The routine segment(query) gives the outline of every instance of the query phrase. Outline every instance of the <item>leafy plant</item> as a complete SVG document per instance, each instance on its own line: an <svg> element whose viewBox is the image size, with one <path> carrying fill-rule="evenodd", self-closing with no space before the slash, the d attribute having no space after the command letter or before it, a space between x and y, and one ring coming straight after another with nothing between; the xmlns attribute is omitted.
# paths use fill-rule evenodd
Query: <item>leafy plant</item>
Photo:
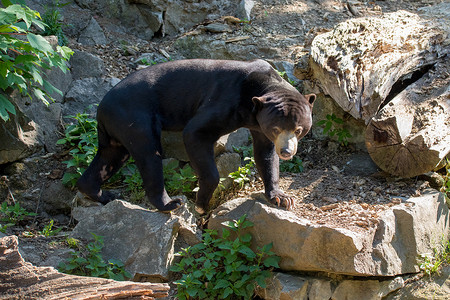
<svg viewBox="0 0 450 300"><path fill-rule="evenodd" d="M78 113L77 115L66 117L75 119L78 123L68 125L65 130L65 137L56 142L61 145L66 144L73 148L69 152L72 158L68 161L64 161L68 169L72 169L76 172L66 172L63 177L62 180L64 184L68 184L74 187L76 182L88 166L92 161L97 151L97 121L89 117L88 113Z"/></svg>
<svg viewBox="0 0 450 300"><path fill-rule="evenodd" d="M252 238L251 233L244 233L243 230L254 225L244 215L240 219L224 223L227 228L223 229L221 237L215 230L206 230L203 235L202 242L194 246L183 249L177 255L181 256L181 260L172 267L171 271L182 273L182 278L174 282L178 287L177 299L234 299L238 298L251 299L257 283L262 287L266 286L265 281L270 275L270 268L278 268L279 257L271 251L272 244L266 245L254 252L250 247ZM236 239L231 239L231 232L235 233Z"/></svg>
<svg viewBox="0 0 450 300"><path fill-rule="evenodd" d="M343 128L342 129L343 120L335 115L333 114L328 114L325 120L322 120L317 123L318 126L323 126L323 134L328 134L328 136L332 137L336 135L338 138L338 140L342 145L347 146L348 144L348 139L352 137L352 136L347 129Z"/></svg>
<svg viewBox="0 0 450 300"><path fill-rule="evenodd" d="M244 161L249 161L245 165L238 168L238 170L229 174L229 177L233 179L234 183L236 183L241 190L245 185L245 184L250 182L251 178L254 174L255 162L253 157L246 157L245 156Z"/></svg>
<svg viewBox="0 0 450 300"><path fill-rule="evenodd" d="M50 222L46 225L44 227L42 231L39 232L46 237L54 236L55 235L59 233L62 229L63 228L53 229L54 221L55 220L50 220Z"/></svg>
<svg viewBox="0 0 450 300"><path fill-rule="evenodd" d="M284 160L280 160L280 170L283 172L299 173L303 172L303 163L301 159L299 157L295 156L290 160L286 161Z"/></svg>
<svg viewBox="0 0 450 300"><path fill-rule="evenodd" d="M197 181L197 177L193 169L187 164L183 168L179 168L178 161L173 160L164 166L163 171L164 176L165 180L165 185L167 192L171 195L175 195L179 193L191 193L194 189Z"/></svg>
<svg viewBox="0 0 450 300"><path fill-rule="evenodd" d="M131 158L130 161L121 169L120 173L125 177L123 181L127 184L127 191L131 193L130 200L132 202L136 202L140 199L143 199L145 195L145 192L143 188L143 182L137 167Z"/></svg>
<svg viewBox="0 0 450 300"><path fill-rule="evenodd" d="M104 237L91 233L94 237L94 241L89 243L86 247L85 251L75 251L71 253L71 257L65 262L61 262L58 266L58 270L64 273L83 276L88 276L106 278L122 281L132 277L124 268L124 264L120 261L115 259L111 259L106 263L101 255L101 251L104 245L103 238Z"/></svg>
<svg viewBox="0 0 450 300"><path fill-rule="evenodd" d="M56 46L56 50L40 35L33 33L31 29L33 25L41 30L45 30L46 24L41 21L40 14L23 5L17 4L13 4L21 1L2 0L2 4L7 8L0 8L0 88L2 91L0 94L0 117L6 122L9 118L9 114L15 115L16 111L10 96L13 90L18 90L23 96L27 96L32 100L32 95L47 105L53 100L51 94L54 93L63 94L43 77L43 71L56 67L65 72L68 70L67 63L73 51L67 47Z"/></svg>
<svg viewBox="0 0 450 300"><path fill-rule="evenodd" d="M65 6L71 2L63 3L62 4L59 0L55 0L51 6L52 7L47 7L42 17L42 21L47 25L42 33L43 36L55 35L58 39L58 44L62 46L67 44L68 40L62 30L64 25L62 21L62 17L58 9Z"/></svg>
<svg viewBox="0 0 450 300"><path fill-rule="evenodd" d="M285 71L277 71L279 75L293 86L295 87L296 85L295 81L290 79Z"/></svg>
<svg viewBox="0 0 450 300"><path fill-rule="evenodd" d="M438 247L433 249L433 253L429 253L420 255L420 258L422 261L419 267L424 273L430 276L438 272L440 268L443 263L450 263L450 240L445 241L443 238L441 245Z"/></svg>
<svg viewBox="0 0 450 300"><path fill-rule="evenodd" d="M34 216L37 214L32 212L28 212L27 210L20 206L19 202L17 202L13 205L12 206L8 206L7 202L5 200L0 207L0 215L3 215L0 219L1 222L5 222L10 226L16 225L19 222L25 219L25 217L30 216Z"/></svg>

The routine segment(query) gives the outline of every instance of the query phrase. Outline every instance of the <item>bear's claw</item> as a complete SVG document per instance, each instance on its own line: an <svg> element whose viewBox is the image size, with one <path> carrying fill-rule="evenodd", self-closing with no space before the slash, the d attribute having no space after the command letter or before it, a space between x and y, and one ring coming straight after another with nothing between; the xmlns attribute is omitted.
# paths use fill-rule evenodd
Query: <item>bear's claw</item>
<svg viewBox="0 0 450 300"><path fill-rule="evenodd" d="M284 207L287 209L285 210L290 210L294 208L295 207L295 203L293 198L285 195L280 195L272 198L270 202L278 207Z"/></svg>

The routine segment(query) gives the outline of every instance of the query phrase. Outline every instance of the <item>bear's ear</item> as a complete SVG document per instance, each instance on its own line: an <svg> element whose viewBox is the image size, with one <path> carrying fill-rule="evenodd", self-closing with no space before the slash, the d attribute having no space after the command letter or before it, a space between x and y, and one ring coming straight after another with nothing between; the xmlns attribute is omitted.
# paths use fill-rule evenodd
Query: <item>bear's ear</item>
<svg viewBox="0 0 450 300"><path fill-rule="evenodd" d="M307 94L309 95L305 95L305 97L308 101L311 106L312 106L314 102L316 99L316 95L314 94Z"/></svg>
<svg viewBox="0 0 450 300"><path fill-rule="evenodd" d="M264 103L265 103L265 99L262 97L254 97L253 96L252 101L254 105L254 106L253 110L257 112L261 110L262 110Z"/></svg>

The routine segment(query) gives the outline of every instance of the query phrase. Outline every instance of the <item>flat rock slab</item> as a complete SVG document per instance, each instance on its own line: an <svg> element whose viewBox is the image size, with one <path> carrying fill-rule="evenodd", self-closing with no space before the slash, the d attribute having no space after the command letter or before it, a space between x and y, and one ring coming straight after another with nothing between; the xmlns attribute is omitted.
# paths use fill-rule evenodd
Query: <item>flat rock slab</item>
<svg viewBox="0 0 450 300"><path fill-rule="evenodd" d="M114 200L106 205L99 207L76 207L72 213L79 222L72 232L73 237L92 239L91 233L102 236L104 240L104 246L102 252L104 259L108 260L113 258L122 261L125 265L125 269L133 275L136 280L144 277L148 280L154 282L166 281L174 254L174 245L179 234L183 236L184 241L195 240L196 231L194 217L187 209L185 205L178 210L176 214L158 212L149 210L122 200Z"/></svg>
<svg viewBox="0 0 450 300"><path fill-rule="evenodd" d="M240 198L226 203L214 210L210 219L208 227L217 230L221 228L223 222L240 218L243 214L247 214L247 218L255 225L248 230L253 236L253 247L262 246L273 242L273 251L281 257L280 266L283 271L316 271L357 276L390 276L418 272L420 264L418 260L420 254L432 252L433 248L440 244L442 239L447 237L449 226L449 211L442 193L429 189L422 196L411 198L400 204L394 206L381 213L377 224L372 228L359 231L314 224L308 220L300 218L293 213L269 206L262 202L246 198Z"/></svg>
<svg viewBox="0 0 450 300"><path fill-rule="evenodd" d="M0 299L44 299L48 300L67 299L76 299L80 300L97 299L150 299L168 297L169 286L166 284L139 283L126 281L121 282L108 279L70 275L64 274L51 267L37 267L28 262L24 261L18 249L18 240L17 236L7 236L0 239Z"/></svg>

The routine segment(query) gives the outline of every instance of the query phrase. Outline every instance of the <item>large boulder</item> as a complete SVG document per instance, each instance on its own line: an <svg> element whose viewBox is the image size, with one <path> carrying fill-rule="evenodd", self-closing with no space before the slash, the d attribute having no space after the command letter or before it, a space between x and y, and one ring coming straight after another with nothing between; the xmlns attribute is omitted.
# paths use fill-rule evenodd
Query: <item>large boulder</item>
<svg viewBox="0 0 450 300"><path fill-rule="evenodd" d="M176 0L172 1L152 0L75 0L80 7L89 9L94 12L112 19L116 19L123 30L131 33L142 38L149 39L157 35L161 36L166 34L173 35L185 31L193 26L202 22L206 19L209 14L222 12L234 5L226 1L220 0L198 1L186 1Z"/></svg>
<svg viewBox="0 0 450 300"><path fill-rule="evenodd" d="M403 203L392 207L384 211L379 217L378 223L375 228L362 230L353 230L313 224L308 220L297 217L294 213L271 207L262 202L243 198L237 199L226 203L214 210L208 225L210 229L220 229L225 220L237 219L245 213L254 226L249 229L254 238L254 246L261 246L273 242L273 251L281 257L280 266L283 271L316 271L357 276L395 276L419 271L419 255L430 252L440 243L441 239L447 237L449 226L449 210L442 194L434 190L429 190L421 196L410 198Z"/></svg>
<svg viewBox="0 0 450 300"><path fill-rule="evenodd" d="M126 270L131 273L135 280L145 277L148 281L168 281L169 271L175 252L174 245L180 233L184 241L195 241L196 231L195 226L195 218L187 209L185 205L175 213L167 214L146 209L121 200L116 200L101 207L77 207L72 212L75 219L79 221L72 233L73 237L92 239L91 233L102 236L104 240L104 247L102 253L105 260L114 258L124 262Z"/></svg>

